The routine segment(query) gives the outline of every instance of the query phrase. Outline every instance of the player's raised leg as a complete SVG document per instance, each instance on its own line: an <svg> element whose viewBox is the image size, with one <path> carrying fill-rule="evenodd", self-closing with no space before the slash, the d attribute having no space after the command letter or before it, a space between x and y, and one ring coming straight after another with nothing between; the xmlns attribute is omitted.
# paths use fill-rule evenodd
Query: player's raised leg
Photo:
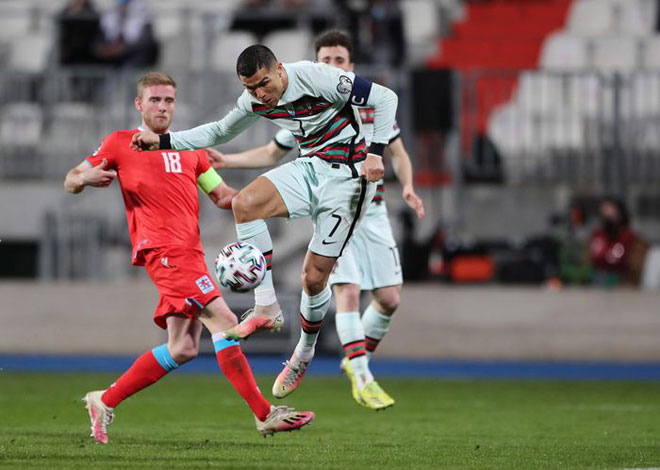
<svg viewBox="0 0 660 470"><path fill-rule="evenodd" d="M197 356L202 325L195 319L172 315L167 317L168 342L150 350L141 355L125 373L121 376L106 390L95 391L87 393L83 399L89 412L91 423L92 435L98 443L108 444L107 428L114 418L114 408L127 398L156 382L168 373Z"/></svg>
<svg viewBox="0 0 660 470"><path fill-rule="evenodd" d="M224 336L226 331L236 326L236 318L222 298L217 298L206 306L200 315L200 319L211 333L218 363L221 369L236 390L246 402L255 416L257 430L264 436L278 432L298 429L309 423L314 417L313 412L299 412L284 406L274 407L264 398L255 382L251 369L237 341L228 339Z"/></svg>
<svg viewBox="0 0 660 470"><path fill-rule="evenodd" d="M305 258L302 274L303 291L301 297L300 312L301 324L301 335L298 343L290 359L285 362L285 367L276 379L273 388L273 395L278 398L282 398L294 391L302 379L314 355L316 343L321 326L328 309L331 297L331 291L327 284L329 275L337 258L327 257L308 251Z"/></svg>
<svg viewBox="0 0 660 470"><path fill-rule="evenodd" d="M245 314L240 325L225 332L228 339L243 339L260 330L280 331L283 323L282 312L277 300L273 285L272 272L273 247L268 228L264 219L287 216L286 206L273 183L264 177L259 177L235 196L232 203L238 239L251 244L258 248L263 253L267 263L267 271L263 282L254 290L255 298L255 307Z"/></svg>

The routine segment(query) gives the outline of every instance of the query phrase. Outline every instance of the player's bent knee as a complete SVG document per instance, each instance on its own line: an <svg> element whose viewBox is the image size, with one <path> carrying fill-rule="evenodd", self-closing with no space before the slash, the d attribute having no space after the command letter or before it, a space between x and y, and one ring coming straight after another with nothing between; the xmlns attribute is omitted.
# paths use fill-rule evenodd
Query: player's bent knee
<svg viewBox="0 0 660 470"><path fill-rule="evenodd" d="M327 284L328 276L321 272L315 269L311 269L309 270L303 270L301 277L301 281L303 286L309 295L315 295L319 293L324 289Z"/></svg>
<svg viewBox="0 0 660 470"><path fill-rule="evenodd" d="M375 300L379 305L384 314L389 316L393 314L399 306L400 302L400 288L397 287L399 286L395 286L379 290L375 295Z"/></svg>
<svg viewBox="0 0 660 470"><path fill-rule="evenodd" d="M232 200L232 209L236 222L243 223L254 219L249 215L253 212L254 204L254 199L253 195L248 192L240 191Z"/></svg>
<svg viewBox="0 0 660 470"><path fill-rule="evenodd" d="M175 344L170 347L170 353L175 362L180 365L189 361L197 357L198 353L198 348L193 344Z"/></svg>

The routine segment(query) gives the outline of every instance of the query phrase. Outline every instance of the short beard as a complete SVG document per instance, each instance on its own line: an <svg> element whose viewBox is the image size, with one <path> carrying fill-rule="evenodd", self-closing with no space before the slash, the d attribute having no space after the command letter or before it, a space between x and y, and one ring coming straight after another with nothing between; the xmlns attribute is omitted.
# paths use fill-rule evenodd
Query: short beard
<svg viewBox="0 0 660 470"><path fill-rule="evenodd" d="M159 125L156 124L155 119L150 123L147 123L152 130L154 132L157 134L161 134L165 132L169 127L169 125L171 121L166 124L165 126Z"/></svg>

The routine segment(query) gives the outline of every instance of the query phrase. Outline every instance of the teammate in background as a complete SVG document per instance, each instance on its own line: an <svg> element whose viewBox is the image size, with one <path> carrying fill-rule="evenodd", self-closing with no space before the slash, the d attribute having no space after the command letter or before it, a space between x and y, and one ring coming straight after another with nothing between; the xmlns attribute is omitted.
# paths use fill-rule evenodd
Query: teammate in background
<svg viewBox="0 0 660 470"><path fill-rule="evenodd" d="M392 232L383 195L383 180L378 182L377 192L353 238L339 259L329 279L335 295L337 308L336 327L346 355L340 365L351 381L353 396L358 403L371 409L382 409L394 404L394 400L382 390L375 381L368 365L368 359L388 331L391 319L399 304L402 281L398 250ZM207 154L214 168L254 168L274 165L296 146L296 140L290 132L280 130L269 144L237 154L224 154L212 149L207 149ZM390 152L395 173L403 188L402 197L421 219L424 215L423 202L414 191L410 158L403 144L398 127L394 124L387 148ZM328 31L315 41L316 60L353 73L351 37L340 31ZM372 133L373 109L359 108L365 138L369 141ZM361 289L371 291L373 299L360 320L359 304Z"/></svg>
<svg viewBox="0 0 660 470"><path fill-rule="evenodd" d="M236 325L237 321L207 271L199 231L198 185L220 209L229 209L236 191L225 184L209 163L203 151L173 151L136 153L128 147L137 130L117 131L106 137L97 151L67 174L64 185L68 192L78 194L88 186L105 188L118 176L125 205L133 250L132 263L146 268L148 274L159 290L160 299L154 315L155 324L168 331L168 341L140 356L131 367L106 390L89 392L84 398L91 419L92 435L98 443L108 444L107 428L114 418L114 408L125 399L159 380L169 372L197 356L202 324L209 330L212 336L220 368L254 413L258 432L264 435L301 428L315 417L312 412L297 412L284 406L274 407L263 397L254 380L250 367L237 342L224 338L223 333ZM139 78L135 105L142 117L140 129L147 129L159 135L166 133L172 120L176 101L176 84L172 78L162 73L150 72Z"/></svg>
<svg viewBox="0 0 660 470"><path fill-rule="evenodd" d="M281 399L296 389L313 357L316 341L332 295L327 281L337 259L343 252L376 191L376 183L383 175L382 152L389 139L396 111L397 97L391 90L335 67L306 61L284 64L278 62L272 51L261 45L253 45L244 50L237 59L237 75L246 89L231 112L221 120L186 131L157 135L152 132L142 132L133 136L133 147L153 150L164 149L204 148L226 142L247 128L261 115L296 136L303 157L271 170L258 178L237 194L232 204L239 240L253 244L272 259L272 243L264 219L275 217L311 217L314 229L302 269L301 337L292 355L273 385L273 395ZM225 336L232 339L245 338L259 329L279 329L282 318L273 287L271 273L267 272L265 280L255 291L255 309L249 312L238 327L226 332ZM372 143L367 149L353 106L357 104L374 107L374 129Z"/></svg>

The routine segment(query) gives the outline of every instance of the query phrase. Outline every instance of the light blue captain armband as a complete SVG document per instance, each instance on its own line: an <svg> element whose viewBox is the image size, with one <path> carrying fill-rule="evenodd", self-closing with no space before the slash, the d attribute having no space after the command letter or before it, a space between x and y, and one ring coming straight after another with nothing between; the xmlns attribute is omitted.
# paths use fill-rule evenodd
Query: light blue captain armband
<svg viewBox="0 0 660 470"><path fill-rule="evenodd" d="M213 168L209 168L207 171L198 177L198 187L207 194L208 194L212 191L224 181L219 174Z"/></svg>

